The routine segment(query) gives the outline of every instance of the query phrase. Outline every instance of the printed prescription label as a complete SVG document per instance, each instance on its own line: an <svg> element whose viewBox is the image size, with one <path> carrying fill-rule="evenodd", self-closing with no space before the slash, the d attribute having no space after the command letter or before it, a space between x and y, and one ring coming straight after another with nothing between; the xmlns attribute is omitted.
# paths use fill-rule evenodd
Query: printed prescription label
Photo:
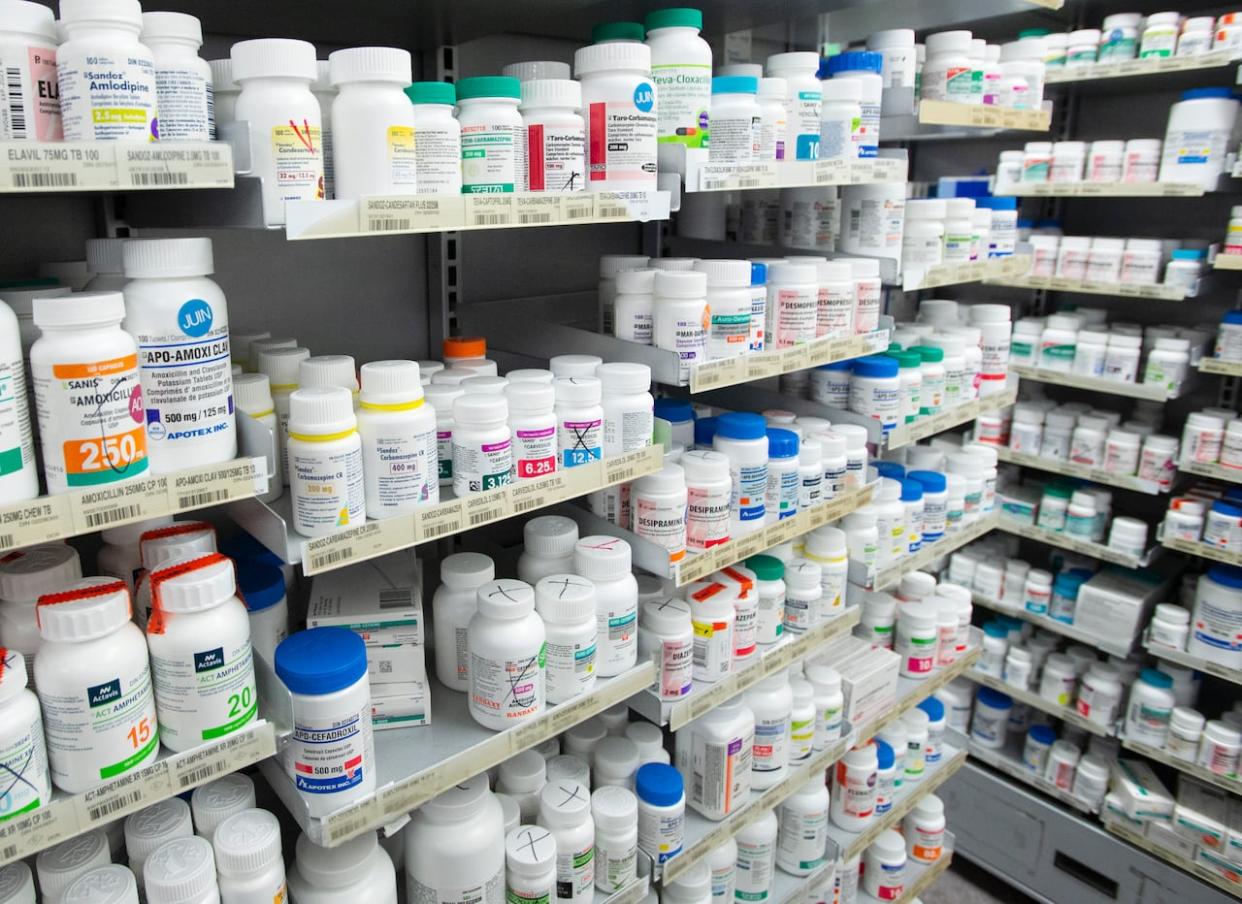
<svg viewBox="0 0 1242 904"><path fill-rule="evenodd" d="M294 524L299 531L308 534L327 528L332 529L350 526L365 521L365 492L361 448L353 448L328 455L289 453L290 465L289 473L292 491Z"/></svg>
<svg viewBox="0 0 1242 904"><path fill-rule="evenodd" d="M152 58L128 54L109 55L98 51L90 55L66 60L63 50L58 54L58 78L64 136L69 141L144 140L154 141L159 138L155 68Z"/></svg>
<svg viewBox="0 0 1242 904"><path fill-rule="evenodd" d="M528 657L496 660L469 653L470 709L480 712L487 718L498 716L504 719L517 721L538 715L542 711L545 698L544 685L546 677L546 649L542 645L536 655Z"/></svg>
<svg viewBox="0 0 1242 904"><path fill-rule="evenodd" d="M9 362L0 361L0 477L20 471L25 464L33 460L33 444L27 409L28 400L22 363L20 359Z"/></svg>
<svg viewBox="0 0 1242 904"><path fill-rule="evenodd" d="M63 137L57 78L57 57L55 48L30 46L24 49L9 44L7 49L0 53L0 73L3 77L6 93L0 108L0 139L32 140L42 142L61 141Z"/></svg>
<svg viewBox="0 0 1242 904"><path fill-rule="evenodd" d="M387 143L391 185L415 189L417 180L416 139L414 127L392 126L387 129Z"/></svg>
<svg viewBox="0 0 1242 904"><path fill-rule="evenodd" d="M513 454L517 479L526 479L546 476L555 472L557 467L557 432L555 427L533 429L518 429L514 431L514 447Z"/></svg>
<svg viewBox="0 0 1242 904"><path fill-rule="evenodd" d="M318 720L301 714L284 753L285 767L299 792L315 795L338 793L361 784L364 779L364 768L369 769L374 759L374 752L370 708L369 704L339 720L330 719Z"/></svg>
<svg viewBox="0 0 1242 904"><path fill-rule="evenodd" d="M296 124L291 121L288 125L274 126L271 131L272 154L279 196L282 201L322 200L325 196L324 185L324 148L321 128L306 123Z"/></svg>
<svg viewBox="0 0 1242 904"><path fill-rule="evenodd" d="M160 729L162 735L186 745L219 738L238 730L257 716L257 699L251 646L247 641L229 648L217 647L192 652L189 656L173 657L159 655L152 651L151 660L157 707L161 716ZM153 637L152 647L158 646Z"/></svg>
<svg viewBox="0 0 1242 904"><path fill-rule="evenodd" d="M522 128L502 125L463 126L461 138L463 193L512 193L525 188L524 145Z"/></svg>
<svg viewBox="0 0 1242 904"><path fill-rule="evenodd" d="M589 182L620 181L656 185L656 166L657 120L654 89L645 82L636 86L632 99L620 102L595 102L587 106L588 144L588 178Z"/></svg>
<svg viewBox="0 0 1242 904"><path fill-rule="evenodd" d="M125 480L146 472L148 467L146 437L142 427L143 399L138 377L137 356L129 356L86 363L40 364L32 366L39 424L44 446L45 468L50 492L59 492L68 487L89 487Z"/></svg>

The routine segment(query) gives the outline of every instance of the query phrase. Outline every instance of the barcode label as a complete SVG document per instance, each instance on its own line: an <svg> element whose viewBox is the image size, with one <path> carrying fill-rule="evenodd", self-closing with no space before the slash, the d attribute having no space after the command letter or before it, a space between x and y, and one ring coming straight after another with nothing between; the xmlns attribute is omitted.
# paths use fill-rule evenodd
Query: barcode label
<svg viewBox="0 0 1242 904"><path fill-rule="evenodd" d="M18 188L47 188L74 187L78 185L77 175L73 173L26 173L16 172L12 174L13 185Z"/></svg>
<svg viewBox="0 0 1242 904"><path fill-rule="evenodd" d="M413 605L413 590L408 588L390 589L381 590L379 596L379 605L380 609L408 608Z"/></svg>
<svg viewBox="0 0 1242 904"><path fill-rule="evenodd" d="M518 214L518 223L523 224L545 224L553 222L553 218L551 213L547 211L523 211Z"/></svg>
<svg viewBox="0 0 1242 904"><path fill-rule="evenodd" d="M12 548L16 545L16 540L13 534L4 534L0 536L0 550L6 550Z"/></svg>
<svg viewBox="0 0 1242 904"><path fill-rule="evenodd" d="M13 139L27 139L27 126L23 101L23 93L22 70L17 67L6 67L5 72L6 90L8 102L9 118L9 137Z"/></svg>
<svg viewBox="0 0 1242 904"><path fill-rule="evenodd" d="M180 172L130 172L131 184L138 187L184 186L190 183L189 174Z"/></svg>
<svg viewBox="0 0 1242 904"><path fill-rule="evenodd" d="M567 221L593 217L595 213L593 206L589 203L584 204L580 203L578 204L566 203L563 212L563 219Z"/></svg>
<svg viewBox="0 0 1242 904"><path fill-rule="evenodd" d="M128 505L110 509L86 514L85 521L88 527L93 528L137 518L143 513L140 505Z"/></svg>
<svg viewBox="0 0 1242 904"><path fill-rule="evenodd" d="M182 509L199 508L230 500L230 491L226 489L219 489L178 497L178 507Z"/></svg>
<svg viewBox="0 0 1242 904"><path fill-rule="evenodd" d="M486 510L474 513L469 516L469 525L472 527L481 525L490 522L498 513L491 510Z"/></svg>
<svg viewBox="0 0 1242 904"><path fill-rule="evenodd" d="M222 762L209 763L188 772L183 773L178 776L178 789L183 790L201 784L223 772L231 770L227 762Z"/></svg>
<svg viewBox="0 0 1242 904"><path fill-rule="evenodd" d="M353 548L349 547L343 547L338 549L315 555L313 559L315 568L320 569L337 564L352 558L355 553Z"/></svg>
<svg viewBox="0 0 1242 904"><path fill-rule="evenodd" d="M509 218L507 214L491 213L475 213L472 220L472 225L483 226L490 226L505 225L509 223Z"/></svg>
<svg viewBox="0 0 1242 904"><path fill-rule="evenodd" d="M100 804L96 806L89 807L87 811L91 822L97 822L135 804L140 803L143 799L143 792L139 789L134 789Z"/></svg>
<svg viewBox="0 0 1242 904"><path fill-rule="evenodd" d="M372 231L409 231L412 227L412 223L410 219L406 218L371 218L368 222L368 228Z"/></svg>

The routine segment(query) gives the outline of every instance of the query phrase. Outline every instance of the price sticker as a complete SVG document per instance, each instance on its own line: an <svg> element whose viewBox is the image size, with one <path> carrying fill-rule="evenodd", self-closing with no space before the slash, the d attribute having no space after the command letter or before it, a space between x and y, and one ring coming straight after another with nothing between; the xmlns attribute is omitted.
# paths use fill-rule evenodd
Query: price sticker
<svg viewBox="0 0 1242 904"><path fill-rule="evenodd" d="M359 227L361 232L423 232L446 231L458 229L466 225L466 199L462 196L404 195L400 196L370 196L362 198L359 205L360 222Z"/></svg>
<svg viewBox="0 0 1242 904"><path fill-rule="evenodd" d="M563 218L561 196L556 194L534 194L532 195L515 195L513 199L515 220L517 224L526 226L547 225L561 222Z"/></svg>
<svg viewBox="0 0 1242 904"><path fill-rule="evenodd" d="M122 141L117 148L117 179L120 187L140 189L199 188L233 188L234 176L231 149L227 142L149 144L131 144Z"/></svg>
<svg viewBox="0 0 1242 904"><path fill-rule="evenodd" d="M116 148L121 142L61 142L46 144L22 141L0 142L0 186L11 191L37 191L42 192L118 188Z"/></svg>
<svg viewBox="0 0 1242 904"><path fill-rule="evenodd" d="M65 495L55 495L0 507L0 553L19 548L60 539L74 533L73 514L70 497Z"/></svg>
<svg viewBox="0 0 1242 904"><path fill-rule="evenodd" d="M514 200L512 195L500 194L470 194L464 196L466 203L466 225L474 227L491 227L512 226L515 221Z"/></svg>
<svg viewBox="0 0 1242 904"><path fill-rule="evenodd" d="M414 514L416 542L423 543L461 532L464 528L464 514L461 500L453 499L433 506L418 509Z"/></svg>
<svg viewBox="0 0 1242 904"><path fill-rule="evenodd" d="M74 524L78 532L92 531L168 513L169 478L161 476L103 487L96 489L76 491L70 494Z"/></svg>

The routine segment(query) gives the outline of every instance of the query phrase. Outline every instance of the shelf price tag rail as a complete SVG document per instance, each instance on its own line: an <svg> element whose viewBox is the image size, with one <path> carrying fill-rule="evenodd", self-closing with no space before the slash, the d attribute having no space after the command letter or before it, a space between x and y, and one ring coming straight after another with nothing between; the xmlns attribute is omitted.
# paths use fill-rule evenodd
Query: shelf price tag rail
<svg viewBox="0 0 1242 904"><path fill-rule="evenodd" d="M1191 776L1201 781L1212 785L1234 795L1242 795L1242 782L1235 776L1224 775L1211 771L1197 762L1183 760L1170 754L1166 749L1156 747L1146 743L1129 738L1122 734L1120 738L1122 747L1126 749L1158 762L1181 773Z"/></svg>
<svg viewBox="0 0 1242 904"><path fill-rule="evenodd" d="M1019 182L1004 185L1004 190L995 192L999 196L1034 197L1201 197L1207 192L1204 186L1198 183L1153 182Z"/></svg>
<svg viewBox="0 0 1242 904"><path fill-rule="evenodd" d="M925 271L911 270L902 274L902 291L916 291L954 285L1000 280L1019 277L1030 269L1031 261L1029 255L1016 255L957 263L946 263L937 265Z"/></svg>
<svg viewBox="0 0 1242 904"><path fill-rule="evenodd" d="M1187 296L1184 287L1158 284L1103 283L1057 277L1023 275L1003 278L984 279L985 284L1005 287L1086 294L1094 294L1116 297L1171 301L1184 301Z"/></svg>
<svg viewBox="0 0 1242 904"><path fill-rule="evenodd" d="M1211 357L1203 356L1198 363L1197 368L1201 373L1233 377L1242 377L1242 361L1226 361Z"/></svg>
<svg viewBox="0 0 1242 904"><path fill-rule="evenodd" d="M1122 644L1100 637L1069 624L1041 615L1028 612L1024 607L1009 604L989 598L977 593L972 593L972 604L1004 614L1022 619L1036 626L1115 656L1126 659L1132 650L1132 644Z"/></svg>
<svg viewBox="0 0 1242 904"><path fill-rule="evenodd" d="M1022 746L1026 735L1010 737L1004 748L998 749L986 747L968 739L958 732L951 729L945 732L955 743L964 744L972 759L982 763L1082 813L1093 814L1098 812L1098 808L1075 796L1070 792L1058 787L1044 776L1029 769L1022 759Z"/></svg>
<svg viewBox="0 0 1242 904"><path fill-rule="evenodd" d="M1229 483L1242 484L1242 469L1229 467L1216 463L1203 463L1184 461L1178 461L1177 467L1179 471Z"/></svg>
<svg viewBox="0 0 1242 904"><path fill-rule="evenodd" d="M1114 474L1107 470L1041 456L1017 452L1002 446L997 446L996 450L1000 461L1051 473L1074 477L1117 488L1150 495L1164 494L1171 492L1171 487L1162 487L1158 482L1133 476Z"/></svg>
<svg viewBox="0 0 1242 904"><path fill-rule="evenodd" d="M982 414L994 413L1015 403L1018 390L1018 377L1010 376L1003 392L974 399L956 406L942 410L931 416L922 417L909 424L900 424L884 436L883 444L885 449L894 450L944 432L954 427L974 421Z"/></svg>
<svg viewBox="0 0 1242 904"><path fill-rule="evenodd" d="M98 487L71 490L65 493L0 506L0 552L41 543L51 542L160 516L178 514L254 497L267 491L268 483L264 458L246 458Z"/></svg>
<svg viewBox="0 0 1242 904"><path fill-rule="evenodd" d="M1090 377L1024 365L1010 364L1010 370L1026 380L1130 398L1164 402L1173 400L1187 394L1194 386L1190 380L1183 383L1177 391L1171 391L1165 386L1118 381L1095 377Z"/></svg>
<svg viewBox="0 0 1242 904"><path fill-rule="evenodd" d="M71 142L0 141L0 193L55 193L97 191L133 191L167 189L234 188L234 168L232 150L227 142L132 143L115 141Z"/></svg>
<svg viewBox="0 0 1242 904"><path fill-rule="evenodd" d="M0 823L0 867L68 839L107 824L172 796L179 795L207 782L270 758L276 753L276 739L272 723L260 720L232 734L181 753L163 752L157 762L101 784L88 791L72 794L54 791L49 803L31 812L12 816Z"/></svg>
<svg viewBox="0 0 1242 904"><path fill-rule="evenodd" d="M1159 845L1125 825L1113 819L1103 819L1104 828L1114 835L1145 851L1236 898L1242 898L1242 881L1228 879L1223 875L1196 861L1187 860L1178 854ZM1242 874L1236 867L1230 866L1229 870L1236 876Z"/></svg>
<svg viewBox="0 0 1242 904"><path fill-rule="evenodd" d="M1163 547L1197 557L1238 567L1242 567L1242 552L1218 549L1200 541L1190 541L1178 538L1172 538L1162 537L1160 542Z"/></svg>
<svg viewBox="0 0 1242 904"><path fill-rule="evenodd" d="M1145 633L1143 640L1143 645L1148 654L1158 659L1164 660L1205 673L1237 685L1242 685L1242 670L1228 668L1220 664L1152 641Z"/></svg>
<svg viewBox="0 0 1242 904"><path fill-rule="evenodd" d="M905 150L894 151L884 150L879 157L865 159L775 160L743 164L711 163L708 150L688 148L684 150L685 193L694 193L756 189L772 189L897 182L905 182L908 177L908 160Z"/></svg>
<svg viewBox="0 0 1242 904"><path fill-rule="evenodd" d="M1225 67L1236 61L1231 50L1223 49L1191 56L1149 57L1079 66L1067 66L1048 68L1045 78L1045 85L1056 85L1107 79L1153 75L1194 70Z"/></svg>
<svg viewBox="0 0 1242 904"><path fill-rule="evenodd" d="M1233 271L1242 270L1242 253L1219 253L1214 257L1213 266L1213 270L1224 270Z"/></svg>
<svg viewBox="0 0 1242 904"><path fill-rule="evenodd" d="M555 736L646 689L656 679L655 663L640 660L636 666L616 677L599 679L590 693L545 709L539 716L502 731L492 731L477 724L469 714L465 694L449 690L429 676L432 715L428 725L375 731L377 790L321 818L312 818L278 759L270 759L261 765L264 775L307 836L316 843L331 848L363 833L403 820L408 813L449 788Z"/></svg>
<svg viewBox="0 0 1242 904"><path fill-rule="evenodd" d="M964 676L973 682L1001 692L1011 697L1016 703L1020 703L1050 715L1057 719L1100 737L1110 737L1116 735L1113 726L1103 725L1080 714L1073 705L1061 705L1053 701L1048 700L1037 693L1028 689L1017 687L999 678L972 668L966 672Z"/></svg>
<svg viewBox="0 0 1242 904"><path fill-rule="evenodd" d="M998 526L1001 520L999 509L982 515L973 523L932 543L925 543L919 551L911 555L906 555L878 570L870 570L861 562L849 560L849 581L869 591L882 590L895 585L903 575L921 569L936 559L949 554L983 536Z"/></svg>
<svg viewBox="0 0 1242 904"><path fill-rule="evenodd" d="M679 701L661 701L655 693L649 690L630 699L629 706L649 721L676 731L728 700L745 691L764 678L786 668L814 652L825 643L850 633L860 619L860 607L852 606L833 619L817 624L804 633L795 635L786 633L774 644L760 646L756 653L718 681L710 683L695 682L689 696Z"/></svg>
<svg viewBox="0 0 1242 904"><path fill-rule="evenodd" d="M1051 122L1051 105L1042 110L1024 110L977 104L965 104L924 99L919 101L918 120L920 125L962 126L975 128L1004 129L1045 132L1049 131Z"/></svg>
<svg viewBox="0 0 1242 904"><path fill-rule="evenodd" d="M1008 517L1002 517L998 526L999 530L1025 539L1078 553L1102 561L1134 569L1145 567L1151 564L1160 553L1160 546L1149 549L1141 558L1118 552L1103 544L1079 539L1062 532L1053 531L1030 524L1025 524Z"/></svg>

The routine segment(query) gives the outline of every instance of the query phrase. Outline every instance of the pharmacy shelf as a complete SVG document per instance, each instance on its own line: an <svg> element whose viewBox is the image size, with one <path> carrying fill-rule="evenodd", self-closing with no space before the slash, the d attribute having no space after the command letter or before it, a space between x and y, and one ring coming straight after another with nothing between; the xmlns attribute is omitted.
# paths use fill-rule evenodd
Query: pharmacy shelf
<svg viewBox="0 0 1242 904"><path fill-rule="evenodd" d="M803 634L784 634L776 643L760 646L756 653L742 663L734 662L734 670L718 681L710 683L694 682L690 693L684 699L672 702L659 700L659 696L649 690L628 700L629 707L649 721L676 731L770 675L782 670L816 651L824 644L850 633L860 618L860 607L854 605L833 619L816 625Z"/></svg>
<svg viewBox="0 0 1242 904"><path fill-rule="evenodd" d="M637 904L645 898L650 890L650 866L644 864L645 857L639 856L639 869L640 875L631 883L611 893L605 893L597 888L593 890L593 899L592 904ZM647 872L643 873L644 868Z"/></svg>
<svg viewBox="0 0 1242 904"><path fill-rule="evenodd" d="M814 777L819 776L846 753L854 741L852 730L847 736L795 765L786 766L786 775L776 784L762 791L751 790L745 800L741 802L722 820L710 820L688 806L685 811L683 851L663 864L662 880L664 884L675 880L744 828L750 825L788 798Z"/></svg>
<svg viewBox="0 0 1242 904"><path fill-rule="evenodd" d="M911 904L919 899L950 866L956 846L956 838L952 832L946 831L942 856L932 864L924 864L908 859L904 872L904 885L902 893L891 899L880 899L867 893L860 880L855 898L856 904Z"/></svg>
<svg viewBox="0 0 1242 904"><path fill-rule="evenodd" d="M1020 618L1043 629L1118 657L1125 658L1131 653L1132 646L1101 638L1074 625L1058 621L1047 616L1029 612L1023 607L994 600L977 593L972 593L972 604L1010 616Z"/></svg>
<svg viewBox="0 0 1242 904"><path fill-rule="evenodd" d="M1183 384L1178 392L1170 392L1166 386L1150 386L1139 383L1132 383L1078 375L1023 365L1010 364L1010 370L1026 380L1042 383L1131 398L1163 402L1169 401L1179 397L1188 391L1191 385L1190 380Z"/></svg>
<svg viewBox="0 0 1242 904"><path fill-rule="evenodd" d="M902 274L902 291L916 291L954 285L1018 278L1029 271L1031 263L1029 255L1015 255L997 258L937 265L925 271L913 269Z"/></svg>
<svg viewBox="0 0 1242 904"><path fill-rule="evenodd" d="M998 280L987 280L989 284L1008 287L1052 291L1169 301L1182 301L1187 297L1184 287L1159 284L1131 284L1094 282L1057 277L1028 276Z"/></svg>
<svg viewBox="0 0 1242 904"><path fill-rule="evenodd" d="M684 192L691 193L729 191L752 189L772 189L879 183L906 182L908 175L908 159L905 151L888 151L876 158L849 160L776 160L746 164L710 163L709 150L685 148L684 163L676 168L685 172Z"/></svg>
<svg viewBox="0 0 1242 904"><path fill-rule="evenodd" d="M1242 670L1228 668L1218 663L1195 656L1185 651L1174 649L1151 641L1149 637L1144 636L1143 645L1148 654L1156 658L1199 671L1238 685L1242 685Z"/></svg>
<svg viewBox="0 0 1242 904"><path fill-rule="evenodd" d="M309 539L297 534L292 527L292 502L288 493L271 504L255 499L229 505L229 517L287 563L302 563L304 575L315 575L529 513L658 471L663 465L663 446L655 445L556 472L545 477L519 481L499 489L458 498L442 487L443 501L416 509L412 514L371 521L319 538Z"/></svg>
<svg viewBox="0 0 1242 904"><path fill-rule="evenodd" d="M903 575L922 569L936 559L949 554L981 537L997 527L1000 522L1000 512L997 510L980 516L974 523L929 544L925 544L917 553L905 556L879 570L869 570L861 563L851 559L849 578L850 582L871 591L883 590L897 584Z"/></svg>
<svg viewBox="0 0 1242 904"><path fill-rule="evenodd" d="M935 792L943 783L965 764L967 753L966 748L943 743L940 762L927 764L922 779L916 782L905 779L894 795L891 808L886 813L874 815L865 829L860 832L849 832L829 822L827 830L828 836L837 847L843 860L862 853L885 831L898 826L904 817L922 797Z"/></svg>
<svg viewBox="0 0 1242 904"><path fill-rule="evenodd" d="M998 526L999 530L1029 540L1074 552L1102 561L1134 569L1145 567L1151 563L1161 551L1159 547L1150 548L1141 558L1120 553L1103 544L1079 539L1064 533L1049 530L1034 525L1022 523L1012 518L1002 517Z"/></svg>
<svg viewBox="0 0 1242 904"><path fill-rule="evenodd" d="M1242 469L1227 467L1218 463L1210 464L1182 461L1176 466L1179 471L1225 482L1238 484L1242 482Z"/></svg>
<svg viewBox="0 0 1242 904"><path fill-rule="evenodd" d="M977 628L971 627L968 649L951 664L938 668L929 678L915 679L899 676L897 685L896 706L859 725L856 736L859 742L867 741L898 719L908 711L932 696L949 683L973 669L982 653L982 634Z"/></svg>
<svg viewBox="0 0 1242 904"><path fill-rule="evenodd" d="M1156 495L1170 492L1170 488L1163 488L1158 482L1143 479L1133 476L1115 474L1106 470L1040 456L1017 452L1005 447L997 447L996 452L1000 461L1050 473L1074 477L1117 488L1150 495Z"/></svg>
<svg viewBox="0 0 1242 904"><path fill-rule="evenodd" d="M1197 860L1192 861L1155 843L1143 835L1113 819L1104 819L1103 823L1105 828L1114 835L1236 898L1242 898L1242 869L1220 858L1210 857L1204 862ZM1209 866L1209 862L1215 864L1216 870Z"/></svg>
<svg viewBox="0 0 1242 904"><path fill-rule="evenodd" d="M182 142L162 144L115 142L59 142L1 141L0 146L0 193L46 193L231 188L235 185L232 149L227 142Z"/></svg>
<svg viewBox="0 0 1242 904"><path fill-rule="evenodd" d="M0 506L0 552L41 543L53 542L109 528L162 516L178 514L250 498L267 492L266 462L261 458L240 458L228 462L188 469L164 475L142 478L104 486L71 490L65 493Z"/></svg>
<svg viewBox="0 0 1242 904"><path fill-rule="evenodd" d="M930 125L1045 132L1049 131L1051 120L1051 106L1038 110L1021 110L974 104L965 104L942 101L920 100L918 112L918 123L925 126ZM882 125L880 135L884 135Z"/></svg>
<svg viewBox="0 0 1242 904"><path fill-rule="evenodd" d="M1037 197L1202 197L1206 191L1202 184L1192 183L1143 182L1058 182L1028 183L1018 182L995 192L999 196Z"/></svg>
<svg viewBox="0 0 1242 904"><path fill-rule="evenodd" d="M829 260L845 258L866 258L875 260L879 267L882 284L887 287L901 287L899 261L894 258L855 254L824 248L796 247L775 243L750 243L724 239L699 238L679 235L668 235L664 240L667 255L680 257L744 259L810 256L820 256Z"/></svg>
<svg viewBox="0 0 1242 904"><path fill-rule="evenodd" d="M1023 1L1035 6L1041 7L1052 10L1058 10L1063 7L1065 0L1025 0Z"/></svg>
<svg viewBox="0 0 1242 904"><path fill-rule="evenodd" d="M1022 753L1025 742L1025 733L1010 734L1004 748L999 749L986 747L973 740L966 741L957 731L947 731L947 735L957 742L965 742L971 757L1019 781L1084 814L1098 813L1098 806L1094 806L1057 786L1050 780L1027 767L1022 758Z"/></svg>
<svg viewBox="0 0 1242 904"><path fill-rule="evenodd" d="M1181 773L1188 775L1235 795L1242 795L1242 782L1236 776L1232 777L1213 772L1196 762L1187 761L1174 756L1165 749L1156 747L1146 743L1131 739L1122 734L1120 738L1122 746L1126 749L1158 762Z"/></svg>
<svg viewBox="0 0 1242 904"><path fill-rule="evenodd" d="M884 449L891 451L941 433L960 425L972 422L982 414L995 413L1016 403L1018 388L1018 377L1010 375L1002 392L978 398L906 424L900 424L884 436Z"/></svg>
<svg viewBox="0 0 1242 904"><path fill-rule="evenodd" d="M654 662L641 662L617 677L599 679L590 693L544 710L541 714L500 732L485 729L471 717L464 693L449 690L429 676L427 684L431 700L431 717L426 725L375 731L376 789L371 793L323 817L312 817L278 757L261 763L262 772L304 832L316 844L332 847L368 831L403 820L410 811L453 786L553 737L644 690L656 679Z"/></svg>
<svg viewBox="0 0 1242 904"><path fill-rule="evenodd" d="M1216 270L1242 270L1242 253L1235 253L1231 254L1221 253L1214 258L1213 267Z"/></svg>
<svg viewBox="0 0 1242 904"><path fill-rule="evenodd" d="M1112 737L1115 733L1114 727L1102 725L1080 714L1073 705L1065 706L1049 700L1031 690L1017 687L995 676L981 672L976 668L965 673L966 677L973 682L1007 694L1016 702L1024 704L1092 734L1102 737Z"/></svg>
<svg viewBox="0 0 1242 904"><path fill-rule="evenodd" d="M1045 77L1045 85L1071 84L1109 79L1139 77L1224 67L1234 62L1229 50L1215 50L1201 55L1162 58L1152 57L1107 63L1095 63L1088 65L1055 67L1048 70Z"/></svg>
<svg viewBox="0 0 1242 904"><path fill-rule="evenodd" d="M834 874L836 863L830 850L824 863L807 875L803 876L795 876L782 869L778 864L773 873L769 891L765 900L766 904L802 904L807 900L807 895L818 887Z"/></svg>
<svg viewBox="0 0 1242 904"><path fill-rule="evenodd" d="M28 813L13 815L0 823L0 866L28 856L65 840L108 824L129 814L176 795L181 795L204 783L268 759L276 753L276 732L271 722L260 719L240 730L220 739L180 753L161 752L160 758L150 765L114 779L85 792L70 794L55 790L48 804Z"/></svg>
<svg viewBox="0 0 1242 904"><path fill-rule="evenodd" d="M1220 550L1200 541L1190 541L1178 538L1162 538L1160 543L1163 547L1197 557L1238 567L1242 567L1242 552Z"/></svg>
<svg viewBox="0 0 1242 904"><path fill-rule="evenodd" d="M1197 368L1200 372L1221 376L1242 377L1242 361L1225 361L1210 357L1202 357L1198 363Z"/></svg>
<svg viewBox="0 0 1242 904"><path fill-rule="evenodd" d="M836 521L871 501L878 482L849 490L837 497L777 522L770 523L761 528L700 553L687 554L680 562L671 562L666 549L630 531L623 529L579 506L561 505L556 511L574 519L578 523L580 535L606 534L623 539L630 544L634 566L672 581L679 587L705 578L714 572L802 535L817 527Z"/></svg>

